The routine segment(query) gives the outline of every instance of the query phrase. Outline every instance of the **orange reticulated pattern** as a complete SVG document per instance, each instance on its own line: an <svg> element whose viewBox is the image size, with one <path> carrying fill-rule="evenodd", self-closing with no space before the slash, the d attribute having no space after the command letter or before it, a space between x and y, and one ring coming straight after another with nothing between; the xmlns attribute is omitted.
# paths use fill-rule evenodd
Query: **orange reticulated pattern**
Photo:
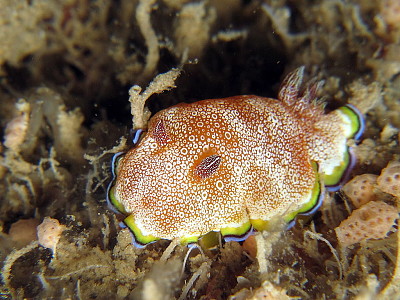
<svg viewBox="0 0 400 300"><path fill-rule="evenodd" d="M135 222L145 235L150 234L160 238L170 239L203 234L225 227L238 226L252 219L266 220L295 211L307 201L317 176L311 165L302 123L296 113L288 105L278 100L253 96L237 96L223 99L205 100L190 104L179 104L156 114L150 121L147 134L139 144L128 152L122 159L115 185L116 196L129 214L133 214Z"/></svg>

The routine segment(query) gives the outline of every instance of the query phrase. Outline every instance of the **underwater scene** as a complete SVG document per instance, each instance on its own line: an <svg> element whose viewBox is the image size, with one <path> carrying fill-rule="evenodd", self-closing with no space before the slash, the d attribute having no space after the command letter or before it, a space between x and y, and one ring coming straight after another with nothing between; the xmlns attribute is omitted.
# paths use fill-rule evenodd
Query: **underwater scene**
<svg viewBox="0 0 400 300"><path fill-rule="evenodd" d="M296 0L92 0L38 0L22 1L0 0L0 299L142 299L146 300L221 299L400 299L400 234L398 230L400 195L400 3L396 0Z"/></svg>

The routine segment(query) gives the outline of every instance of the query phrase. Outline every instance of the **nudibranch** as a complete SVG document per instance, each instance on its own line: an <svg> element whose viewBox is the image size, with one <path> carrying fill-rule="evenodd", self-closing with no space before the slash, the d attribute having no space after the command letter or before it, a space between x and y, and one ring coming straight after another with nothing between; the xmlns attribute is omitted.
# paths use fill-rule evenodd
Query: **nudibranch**
<svg viewBox="0 0 400 300"><path fill-rule="evenodd" d="M253 95L236 96L223 99L204 100L190 104L182 103L159 112L150 119L147 131L136 145L125 154L118 154L114 157L113 178L108 190L108 200L117 211L125 215L124 223L132 231L136 246L143 246L161 239L179 239L182 244L196 243L199 238L212 231L220 232L226 240L242 240L249 232L268 229L278 219L290 223L298 215L318 209L324 189L336 191L345 179L354 163L354 159L347 142L351 138L358 139L364 128L363 117L353 105L347 105L325 114L323 105L315 100L320 83L311 84L300 95L300 86L303 78L304 66L287 75L281 87L277 100Z"/></svg>

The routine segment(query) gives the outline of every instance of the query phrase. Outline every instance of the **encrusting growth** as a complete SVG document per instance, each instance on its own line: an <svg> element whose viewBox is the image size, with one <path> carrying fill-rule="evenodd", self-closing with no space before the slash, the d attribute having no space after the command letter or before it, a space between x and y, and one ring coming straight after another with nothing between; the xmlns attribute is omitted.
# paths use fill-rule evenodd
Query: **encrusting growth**
<svg viewBox="0 0 400 300"><path fill-rule="evenodd" d="M342 247L346 247L365 240L374 239L382 239L395 230L396 222L399 217L398 210L395 206L386 203L382 201L378 201L384 193L394 196L394 200L399 201L400 179L400 163L397 161L391 161L382 171L379 176L372 174L365 174L357 176L345 185L342 190L356 208L347 219L341 222L339 226L335 229L338 240Z"/></svg>
<svg viewBox="0 0 400 300"><path fill-rule="evenodd" d="M347 219L341 222L340 226L335 229L338 240L341 246L345 247L367 239L380 239L385 237L390 232L391 228L395 225L395 221L398 217L397 209L393 206L389 205L382 201L371 201L364 205L360 208L352 212L351 216Z"/></svg>

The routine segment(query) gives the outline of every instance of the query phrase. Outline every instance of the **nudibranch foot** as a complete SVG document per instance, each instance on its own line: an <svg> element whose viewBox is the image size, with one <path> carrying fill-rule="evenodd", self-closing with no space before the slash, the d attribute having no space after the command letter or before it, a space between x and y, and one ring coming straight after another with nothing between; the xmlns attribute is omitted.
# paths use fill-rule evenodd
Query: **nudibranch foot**
<svg viewBox="0 0 400 300"><path fill-rule="evenodd" d="M351 148L346 144L348 139L353 139L358 140L361 136L364 130L364 121L360 112L352 105L349 104L339 108L331 113L336 113L340 117L342 126L341 127L341 132L344 145L343 147L337 147L342 150L341 158L334 168L329 171L324 171L324 182L328 191L335 191L339 190L343 183L347 181L351 171L355 164L355 157Z"/></svg>
<svg viewBox="0 0 400 300"><path fill-rule="evenodd" d="M220 232L222 236L226 242L231 241L244 241L248 236L252 234L252 226L250 222L251 221L243 223L239 226L235 227L224 227L220 229Z"/></svg>
<svg viewBox="0 0 400 300"><path fill-rule="evenodd" d="M134 242L135 245L139 247L143 247L147 245L148 244L153 243L161 239L149 234L144 234L140 228L135 224L134 215L130 215L127 217L123 220L123 224L128 228L132 234Z"/></svg>
<svg viewBox="0 0 400 300"><path fill-rule="evenodd" d="M301 215L310 215L316 212L321 205L324 197L324 187L319 176L317 163L313 162L312 164L315 175L315 179L313 187L305 201L303 201L304 204L297 209L288 214L282 216L283 221L288 224L287 229L291 228L293 226L296 216ZM275 223L270 220L255 219L251 219L250 221L254 229L258 231L271 230L271 227L275 226Z"/></svg>
<svg viewBox="0 0 400 300"><path fill-rule="evenodd" d="M340 108L349 118L351 120L350 122L352 127L351 132L351 137L356 140L359 140L365 129L365 121L362 114L361 113L354 105L350 104L346 104L346 105Z"/></svg>
<svg viewBox="0 0 400 300"><path fill-rule="evenodd" d="M308 204L304 206L298 214L294 216L292 214L292 219L288 218L286 218L287 222L288 222L287 229L291 228L295 225L296 217L301 216L310 216L314 214L321 207L325 194L324 189L324 185L319 180L318 184L316 183L314 191Z"/></svg>
<svg viewBox="0 0 400 300"><path fill-rule="evenodd" d="M144 129L138 129L134 130L131 130L132 141L133 145L134 145L138 144L140 140L144 135L145 132Z"/></svg>
<svg viewBox="0 0 400 300"><path fill-rule="evenodd" d="M115 154L114 153L113 159L112 157L111 167L113 179L112 180L109 184L107 190L106 199L109 209L110 209L115 213L127 214L126 213L124 206L115 197L115 189L114 191L115 180L117 176L118 172L118 168L119 162L125 153L123 152L119 152Z"/></svg>
<svg viewBox="0 0 400 300"><path fill-rule="evenodd" d="M129 229L126 224L123 221L119 223L120 229L121 227L123 229L128 228L130 235L131 235L131 239L133 246L139 249L143 249L144 248L148 245L152 243L157 242L155 241L145 244L141 244L143 243L138 242L133 232Z"/></svg>
<svg viewBox="0 0 400 300"><path fill-rule="evenodd" d="M342 187L343 183L347 181L350 174L355 164L355 159L354 154L351 148L347 147L346 151L343 154L343 158L340 165L335 168L331 174L325 174L324 179L326 189L330 192L336 192Z"/></svg>
<svg viewBox="0 0 400 300"><path fill-rule="evenodd" d="M286 222L290 222L295 219L298 214L307 215L312 213L316 211L320 206L322 202L324 195L324 187L319 176L317 163L313 162L312 164L315 175L315 181L312 189L309 194L309 199L297 210L288 214L283 217Z"/></svg>
<svg viewBox="0 0 400 300"><path fill-rule="evenodd" d="M112 159L111 166L112 174L114 178L116 177L118 172L117 170L119 165L119 161L123 156L126 153L124 152L119 152L115 154L114 155Z"/></svg>

